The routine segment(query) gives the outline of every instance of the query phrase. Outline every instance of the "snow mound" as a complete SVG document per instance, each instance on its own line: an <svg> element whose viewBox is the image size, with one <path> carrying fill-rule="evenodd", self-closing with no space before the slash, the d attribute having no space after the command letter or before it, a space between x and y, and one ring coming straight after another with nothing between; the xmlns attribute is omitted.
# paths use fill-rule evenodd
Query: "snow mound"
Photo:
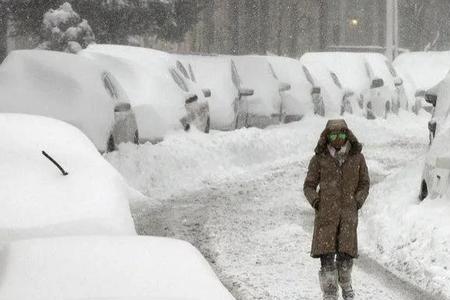
<svg viewBox="0 0 450 300"><path fill-rule="evenodd" d="M37 300L66 299L96 299L127 300L131 299L204 300L230 300L234 299L220 282L200 252L187 242L171 239L152 237L69 237L20 241L11 243L0 254L6 264L3 268L2 284L0 288L0 299L16 300L31 299Z"/></svg>
<svg viewBox="0 0 450 300"><path fill-rule="evenodd" d="M63 122L44 117L14 114L0 114L0 152L2 156L0 163L0 237L1 241L45 236L109 234L135 234L134 224L130 213L128 199L140 196L136 191L132 190L116 170L104 160L92 143L78 129ZM59 163L69 174L65 177L40 151L45 151Z"/></svg>

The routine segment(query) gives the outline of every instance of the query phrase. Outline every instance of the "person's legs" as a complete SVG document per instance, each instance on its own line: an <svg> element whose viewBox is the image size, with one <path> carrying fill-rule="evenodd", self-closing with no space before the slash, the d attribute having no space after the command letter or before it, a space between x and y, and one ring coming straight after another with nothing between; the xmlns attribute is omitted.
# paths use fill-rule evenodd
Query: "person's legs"
<svg viewBox="0 0 450 300"><path fill-rule="evenodd" d="M336 263L338 272L338 282L341 287L344 300L353 300L355 295L352 287L351 272L352 274L353 259L350 255L343 253L337 253Z"/></svg>
<svg viewBox="0 0 450 300"><path fill-rule="evenodd" d="M320 257L321 264L321 268L319 272L319 278L324 300L338 300L338 275L336 267L335 258L335 254L327 254Z"/></svg>

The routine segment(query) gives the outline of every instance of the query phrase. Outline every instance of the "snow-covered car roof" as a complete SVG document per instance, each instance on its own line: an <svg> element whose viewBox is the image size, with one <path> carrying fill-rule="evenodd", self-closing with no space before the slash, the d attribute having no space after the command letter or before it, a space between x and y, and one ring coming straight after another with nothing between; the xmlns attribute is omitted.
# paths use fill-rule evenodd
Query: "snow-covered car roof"
<svg viewBox="0 0 450 300"><path fill-rule="evenodd" d="M344 88L350 89L354 92L359 94L370 87L370 74L366 67L364 56L358 53L338 52L312 52L304 54L300 59L300 62L304 64L318 63L322 64L336 74L341 82Z"/></svg>
<svg viewBox="0 0 450 300"><path fill-rule="evenodd" d="M267 116L280 113L281 97L279 92L280 82L275 78L268 61L266 57L260 56L233 56L232 58L235 63L238 73L240 77L242 86L255 90L253 96L248 96L248 109L250 113L263 116Z"/></svg>
<svg viewBox="0 0 450 300"><path fill-rule="evenodd" d="M52 51L38 50L19 50L11 52L0 66L0 112L37 114L60 119L70 123L81 129L94 143L99 151L105 151L108 138L111 132L114 121L114 108L116 101L109 93L105 86L105 76L114 81L116 89L120 89L119 85L110 74L90 60L76 55Z"/></svg>
<svg viewBox="0 0 450 300"><path fill-rule="evenodd" d="M62 121L40 116L0 113L0 151L1 155L0 166L0 241L44 236L105 234L105 235L128 234L136 234L129 207L129 199L144 197L128 186L124 179L110 164L106 162L89 139L78 129ZM69 173L66 177L41 152L46 152Z"/></svg>
<svg viewBox="0 0 450 300"><path fill-rule="evenodd" d="M61 299L124 299L217 300L233 300L234 298L221 283L201 253L189 243L169 238L134 236L136 237L98 237L66 237L17 241L6 246L0 254L4 263L2 281L0 288L0 299L17 300L29 299L38 300Z"/></svg>
<svg viewBox="0 0 450 300"><path fill-rule="evenodd" d="M371 77L372 79L376 78L380 78L384 80L384 85L388 87L390 90L395 91L394 77L396 77L396 73L394 76L393 72L396 72L395 69L389 67L389 62L387 58L383 55L379 53L361 53L364 57L366 61L370 66L369 70L373 73Z"/></svg>
<svg viewBox="0 0 450 300"><path fill-rule="evenodd" d="M210 89L212 94L209 100L209 104L212 126L214 128L223 128L234 122L234 101L238 96L238 86L233 82L232 65L232 60L230 57L220 56L206 56L184 55L179 57L186 65L190 65L193 71L193 75L198 84L204 88Z"/></svg>
<svg viewBox="0 0 450 300"><path fill-rule="evenodd" d="M288 57L272 56L267 56L267 59L272 66L276 75L280 81L291 85L291 89L284 93L291 96L296 103L288 103L297 107L286 108L287 111L295 111L304 115L313 113L313 106L311 93L312 89L312 83L309 82L302 68L302 64L297 60Z"/></svg>
<svg viewBox="0 0 450 300"><path fill-rule="evenodd" d="M444 79L447 74L450 70L450 51L443 51L441 52L433 51L427 52L415 52L403 53L396 58L393 63L394 67L403 74L407 74L412 79L414 87L418 90L426 90L434 86Z"/></svg>
<svg viewBox="0 0 450 300"><path fill-rule="evenodd" d="M202 93L191 80L185 77L177 66L177 61L174 57L167 53L155 50L128 46L108 45L92 45L81 52L81 55L93 59L110 71L122 84L129 97L134 109L141 137L149 139L158 139L164 137L168 131L182 129L180 119L186 114L185 101L195 93L201 103L206 101Z"/></svg>

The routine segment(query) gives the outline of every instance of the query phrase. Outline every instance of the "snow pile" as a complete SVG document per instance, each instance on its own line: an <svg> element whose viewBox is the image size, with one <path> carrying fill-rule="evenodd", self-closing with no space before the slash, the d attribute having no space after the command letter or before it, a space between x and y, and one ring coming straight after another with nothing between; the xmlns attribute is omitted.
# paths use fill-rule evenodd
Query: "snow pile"
<svg viewBox="0 0 450 300"><path fill-rule="evenodd" d="M450 297L450 288L448 284L450 280L450 226L448 219L450 212L450 200L445 198L431 200L427 199L421 203L417 200L423 166L423 157L420 157L396 174L390 176L383 182L371 189L371 193L362 212L360 228L362 251L374 258L399 276L435 294L439 294Z"/></svg>
<svg viewBox="0 0 450 300"><path fill-rule="evenodd" d="M128 201L131 198L143 198L140 194L130 188L118 172L105 161L92 144L79 130L63 122L43 117L14 114L0 114L0 152L2 156L0 163L0 241L46 236L105 234L109 235L128 234L135 234L134 224L130 213ZM70 175L65 176L40 152L45 151L57 161Z"/></svg>
<svg viewBox="0 0 450 300"><path fill-rule="evenodd" d="M450 69L450 51L436 52L431 51L429 52L416 52L404 53L396 58L393 64L396 69L403 74L407 74L412 80L413 84L417 90L426 90L436 85L446 76Z"/></svg>
<svg viewBox="0 0 450 300"><path fill-rule="evenodd" d="M278 79L282 82L289 83L291 87L290 91L283 92L282 99L283 99L282 106L285 113L289 115L300 115L313 114L313 106L311 93L312 89L312 84L308 82L305 74L302 69L303 67L299 61L286 57L272 56L267 56L267 59L272 66Z"/></svg>
<svg viewBox="0 0 450 300"><path fill-rule="evenodd" d="M233 83L232 64L231 58L222 56L180 56L181 60L191 65L196 80L202 88L206 88L211 90L212 94L208 101L210 110L211 124L211 128L220 130L227 129L234 129L235 123L235 114L234 110L235 102L239 96L238 86Z"/></svg>
<svg viewBox="0 0 450 300"><path fill-rule="evenodd" d="M3 262L2 283L0 287L0 299L14 300L33 299L37 300L62 299L115 299L119 300L140 299L163 299L230 300L234 299L220 282L200 252L186 242L170 239L151 237L99 237L77 237L27 240L11 243L0 254Z"/></svg>
<svg viewBox="0 0 450 300"><path fill-rule="evenodd" d="M327 119L311 116L299 122L281 126L275 126L262 130L254 128L242 129L231 132L212 131L208 136L195 130L189 134L175 133L168 135L164 141L156 145L146 144L138 147L131 144L123 144L119 146L119 151L107 154L106 157L134 187L153 198L161 198L199 189L209 184L221 182L233 178L245 177L249 170L255 170L276 164L310 158L312 154L319 135L325 126ZM415 123L411 123L412 114L404 112L397 116L393 116L388 120L376 120L369 122L352 115L345 115L346 119L363 142L379 145L391 141L392 136L407 136L413 138L427 139L427 115L420 115ZM389 151L375 147L374 155L389 158L398 148ZM382 176L389 172L371 161L371 167L377 170L376 173Z"/></svg>
<svg viewBox="0 0 450 300"><path fill-rule="evenodd" d="M63 51L72 53L76 53L95 41L95 36L90 26L86 20L81 18L72 8L72 7L67 1L56 10L52 9L45 13L43 21L41 39L44 41L37 47L39 48L49 50Z"/></svg>
<svg viewBox="0 0 450 300"><path fill-rule="evenodd" d="M104 85L103 78L104 72L99 66L84 58L76 55L44 50L20 50L11 52L0 66L0 91L1 97L0 112L33 114L47 116L68 122L82 130L94 143L99 151L104 151L114 122L114 102Z"/></svg>

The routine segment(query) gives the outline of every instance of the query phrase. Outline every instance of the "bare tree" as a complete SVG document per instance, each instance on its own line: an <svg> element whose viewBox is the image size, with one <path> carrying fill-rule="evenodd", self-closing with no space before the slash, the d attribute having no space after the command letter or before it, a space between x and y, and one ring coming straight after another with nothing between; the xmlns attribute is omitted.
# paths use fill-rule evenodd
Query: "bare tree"
<svg viewBox="0 0 450 300"><path fill-rule="evenodd" d="M231 46L230 52L234 55L239 54L240 50L239 43L239 32L240 34L239 25L239 0L229 0L228 5L227 14L228 12L228 25L230 34Z"/></svg>

